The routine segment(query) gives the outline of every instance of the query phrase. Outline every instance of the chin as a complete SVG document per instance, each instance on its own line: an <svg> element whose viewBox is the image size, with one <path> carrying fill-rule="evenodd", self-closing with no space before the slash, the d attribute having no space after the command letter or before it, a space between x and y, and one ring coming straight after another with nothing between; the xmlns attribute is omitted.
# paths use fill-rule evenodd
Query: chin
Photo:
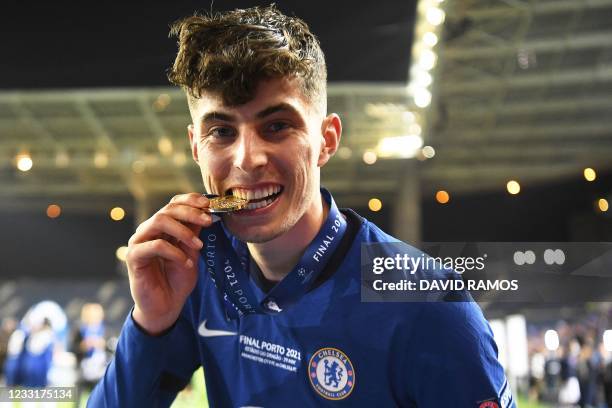
<svg viewBox="0 0 612 408"><path fill-rule="evenodd" d="M277 203L276 208L270 209L273 211L267 216L261 217L256 217L237 215L230 215L225 221L229 230L235 237L244 242L255 243L263 243L271 241L281 236L294 228L307 210L307 206L304 201L295 203L295 207L291 208L292 201L286 199Z"/></svg>

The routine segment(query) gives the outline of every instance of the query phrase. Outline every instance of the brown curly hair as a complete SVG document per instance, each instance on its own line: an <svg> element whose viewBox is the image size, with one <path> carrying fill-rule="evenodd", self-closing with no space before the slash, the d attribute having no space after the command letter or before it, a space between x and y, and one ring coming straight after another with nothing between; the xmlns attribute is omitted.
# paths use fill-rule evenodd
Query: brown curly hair
<svg viewBox="0 0 612 408"><path fill-rule="evenodd" d="M256 7L206 15L196 15L184 18L173 24L170 35L177 36L179 49L175 62L168 72L170 82L181 87L186 91L190 105L205 92L219 93L227 106L234 106L243 104L253 99L257 83L263 79L286 77L299 77L302 92L311 105L326 112L326 84L327 72L324 56L317 39L302 19L285 16L273 4L266 7Z"/></svg>

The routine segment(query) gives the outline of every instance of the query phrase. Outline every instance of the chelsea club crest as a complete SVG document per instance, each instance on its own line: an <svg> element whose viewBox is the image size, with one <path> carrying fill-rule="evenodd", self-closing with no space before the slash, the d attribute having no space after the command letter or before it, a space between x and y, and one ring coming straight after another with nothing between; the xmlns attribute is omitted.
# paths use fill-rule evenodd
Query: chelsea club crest
<svg viewBox="0 0 612 408"><path fill-rule="evenodd" d="M312 386L318 394L327 399L332 400L340 400L348 397L355 387L355 373L353 365L345 353L335 348L327 347L318 350L314 353L309 362L308 371L309 379Z"/></svg>

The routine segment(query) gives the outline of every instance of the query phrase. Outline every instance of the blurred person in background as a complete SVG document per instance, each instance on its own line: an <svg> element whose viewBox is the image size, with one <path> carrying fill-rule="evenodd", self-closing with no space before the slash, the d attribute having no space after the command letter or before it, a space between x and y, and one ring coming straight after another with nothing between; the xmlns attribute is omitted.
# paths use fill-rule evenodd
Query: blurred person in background
<svg viewBox="0 0 612 408"><path fill-rule="evenodd" d="M599 399L599 391L600 383L603 373L603 365L601 357L595 346L595 339L589 334L584 338L582 347L579 355L577 367L577 375L581 391L581 395L579 404L581 408L591 408L600 406Z"/></svg>
<svg viewBox="0 0 612 408"><path fill-rule="evenodd" d="M529 376L529 387L528 396L530 401L535 402L540 401L542 397L542 393L544 385L545 373L545 367L546 361L544 347L541 346L533 351L530 359Z"/></svg>
<svg viewBox="0 0 612 408"><path fill-rule="evenodd" d="M8 317L3 319L0 328L0 384L4 376L4 367L8 351L8 345L10 337L17 327L18 321L12 317Z"/></svg>
<svg viewBox="0 0 612 408"><path fill-rule="evenodd" d="M30 307L9 339L7 350L7 358L4 366L7 385L17 385L35 387L47 386L49 382L49 373L52 367L56 351L65 350L65 339L68 325L66 316L62 308L56 302L45 300Z"/></svg>
<svg viewBox="0 0 612 408"><path fill-rule="evenodd" d="M549 351L546 357L545 368L545 378L544 401L557 403L560 384L561 382L560 378L561 374L561 364L563 349L563 347L559 347L556 351Z"/></svg>
<svg viewBox="0 0 612 408"><path fill-rule="evenodd" d="M97 303L85 303L81 310L80 321L73 335L72 344L72 350L76 356L79 373L78 391L79 395L83 392L90 392L94 385L104 374L108 360L106 349L104 318L104 311L101 305Z"/></svg>
<svg viewBox="0 0 612 408"><path fill-rule="evenodd" d="M602 358L603 372L603 377L602 381L603 385L603 395L604 401L607 407L612 407L612 353L606 349L605 345L602 342L600 345L600 354L604 357Z"/></svg>
<svg viewBox="0 0 612 408"><path fill-rule="evenodd" d="M47 375L51 367L55 343L55 336L49 319L45 317L40 324L36 323L26 332L20 333L15 331L11 340L11 344L6 366L6 383L10 386L39 387L46 387L48 383Z"/></svg>
<svg viewBox="0 0 612 408"><path fill-rule="evenodd" d="M579 382L577 376L578 362L581 348L577 339L572 338L567 346L561 347L562 353L560 377L561 382L559 390L558 400L560 405L563 407L575 407L579 403L581 396L581 391Z"/></svg>

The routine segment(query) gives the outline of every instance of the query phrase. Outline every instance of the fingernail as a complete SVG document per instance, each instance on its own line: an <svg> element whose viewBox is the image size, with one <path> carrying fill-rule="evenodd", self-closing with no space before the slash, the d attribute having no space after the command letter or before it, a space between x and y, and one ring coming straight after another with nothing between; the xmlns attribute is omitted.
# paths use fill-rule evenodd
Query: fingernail
<svg viewBox="0 0 612 408"><path fill-rule="evenodd" d="M197 248L201 248L203 245L202 241L197 237L195 235L192 239L192 241L196 246Z"/></svg>
<svg viewBox="0 0 612 408"><path fill-rule="evenodd" d="M193 266L193 261L191 259L187 259L187 262L186 260L185 264L187 267L188 268L192 268Z"/></svg>

